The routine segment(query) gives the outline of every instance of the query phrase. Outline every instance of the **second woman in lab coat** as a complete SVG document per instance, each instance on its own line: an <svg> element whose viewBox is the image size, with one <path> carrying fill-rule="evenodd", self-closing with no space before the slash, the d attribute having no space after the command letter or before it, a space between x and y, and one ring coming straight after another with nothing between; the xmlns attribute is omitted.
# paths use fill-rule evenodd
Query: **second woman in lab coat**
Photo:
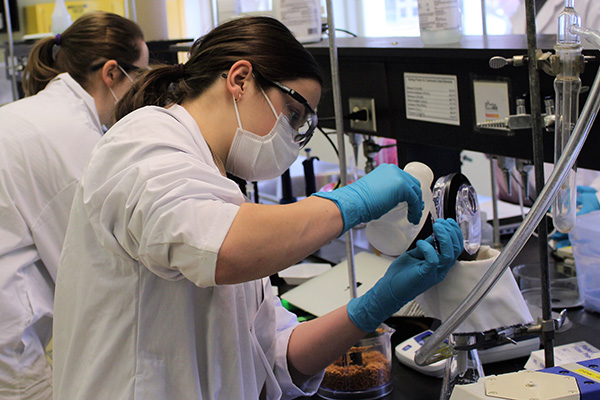
<svg viewBox="0 0 600 400"><path fill-rule="evenodd" d="M111 123L115 102L131 85L130 78L136 78L136 69L148 67L148 52L141 29L133 22L114 14L99 12L82 16L60 35L40 40L32 49L24 73L23 89L29 97L0 107L0 399L52 399L51 368L44 351L52 335L54 282L70 209L76 185L92 148L102 136L103 125Z"/></svg>
<svg viewBox="0 0 600 400"><path fill-rule="evenodd" d="M377 218L404 200L409 204L409 220L418 222L422 208L420 183L395 165L383 165L353 184L288 205L265 205L246 202L237 184L226 177L226 171L250 181L275 178L290 167L317 123L315 110L321 94L322 77L316 62L286 27L273 18L247 17L221 24L191 47L189 61L181 65L157 67L147 73L119 103L117 116L121 117L94 150L75 196L57 280L55 332L55 400L78 399L288 399L315 393L325 367L415 296L441 280L462 250L462 236L455 221L440 220L433 225L442 250L437 254L430 239L394 261L385 276L369 292L330 314L299 325L295 316L284 309L273 294L268 277L301 260L357 224Z"/></svg>

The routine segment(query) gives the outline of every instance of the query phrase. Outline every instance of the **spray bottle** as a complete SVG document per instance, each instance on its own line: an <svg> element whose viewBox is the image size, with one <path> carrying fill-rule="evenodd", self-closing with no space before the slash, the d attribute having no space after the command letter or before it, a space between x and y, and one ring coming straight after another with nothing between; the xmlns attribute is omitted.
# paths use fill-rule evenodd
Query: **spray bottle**
<svg viewBox="0 0 600 400"><path fill-rule="evenodd" d="M433 180L433 173L427 165L419 162L411 162L405 166L404 170L420 181L424 206L420 221L416 226L407 220L408 210L408 205L405 201L401 203L380 218L372 221L367 224L366 231L367 238L371 244L379 251L387 255L396 256L405 252L420 232L433 205L432 195L430 187Z"/></svg>
<svg viewBox="0 0 600 400"><path fill-rule="evenodd" d="M71 16L69 13L64 0L55 0L54 10L51 17L51 29L52 33L57 34L64 32L72 23Z"/></svg>

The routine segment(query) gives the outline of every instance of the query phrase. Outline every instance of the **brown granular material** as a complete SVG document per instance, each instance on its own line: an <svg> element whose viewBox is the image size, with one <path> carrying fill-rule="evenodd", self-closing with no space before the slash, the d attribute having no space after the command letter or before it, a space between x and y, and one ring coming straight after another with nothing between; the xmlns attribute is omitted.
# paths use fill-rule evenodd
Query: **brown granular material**
<svg viewBox="0 0 600 400"><path fill-rule="evenodd" d="M365 351L366 347L352 347L347 354L341 357L332 364L326 368L325 374L321 386L327 388L334 390L349 391L358 391L372 388L380 386L388 382L390 377L390 366L385 356L377 350ZM353 358L353 354L359 356Z"/></svg>

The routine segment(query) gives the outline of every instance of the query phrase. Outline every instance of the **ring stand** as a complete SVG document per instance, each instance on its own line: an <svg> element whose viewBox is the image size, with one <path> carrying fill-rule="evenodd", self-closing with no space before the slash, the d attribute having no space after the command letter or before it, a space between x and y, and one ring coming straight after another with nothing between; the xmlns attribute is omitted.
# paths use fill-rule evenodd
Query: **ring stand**
<svg viewBox="0 0 600 400"><path fill-rule="evenodd" d="M440 396L440 400L449 400L456 385L462 385L476 383L481 378L485 376L483 370L482 364L479 357L477 349L461 349L469 346L475 343L475 337L467 334L453 335L454 345L457 351L455 355L447 360L443 379L442 390Z"/></svg>

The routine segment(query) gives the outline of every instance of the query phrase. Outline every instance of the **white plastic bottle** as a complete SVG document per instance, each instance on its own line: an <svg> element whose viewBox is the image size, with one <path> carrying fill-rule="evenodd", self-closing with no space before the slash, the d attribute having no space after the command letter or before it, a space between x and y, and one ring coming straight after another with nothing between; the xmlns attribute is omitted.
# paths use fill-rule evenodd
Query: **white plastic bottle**
<svg viewBox="0 0 600 400"><path fill-rule="evenodd" d="M421 39L425 45L431 45L455 43L459 42L463 36L462 31L462 20L459 0L418 0L418 6L420 30L420 35Z"/></svg>
<svg viewBox="0 0 600 400"><path fill-rule="evenodd" d="M380 218L372 221L367 224L366 231L367 238L373 247L384 254L392 256L396 256L405 252L421 230L426 220L433 205L432 195L430 187L432 183L434 175L430 168L425 164L418 162L411 162L405 166L404 170L417 179L418 179L421 185L424 205L422 216L417 226L408 221L407 217L408 209L408 203L402 202Z"/></svg>
<svg viewBox="0 0 600 400"><path fill-rule="evenodd" d="M53 12L51 18L51 27L52 33L57 34L64 32L72 23L71 15L69 13L64 0L55 0L55 4Z"/></svg>

